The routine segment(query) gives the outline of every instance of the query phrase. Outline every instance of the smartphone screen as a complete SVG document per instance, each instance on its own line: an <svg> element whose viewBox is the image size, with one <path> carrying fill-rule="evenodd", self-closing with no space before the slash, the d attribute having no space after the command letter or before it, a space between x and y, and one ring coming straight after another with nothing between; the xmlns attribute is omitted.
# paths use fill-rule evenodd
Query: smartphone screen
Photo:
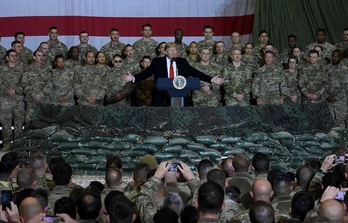
<svg viewBox="0 0 348 223"><path fill-rule="evenodd" d="M12 193L12 191L10 190L4 190L2 191L1 192L1 198L2 210L6 210L7 206L10 210L11 209Z"/></svg>
<svg viewBox="0 0 348 223"><path fill-rule="evenodd" d="M48 215L47 214L44 218L44 222L45 221L48 223L57 223L62 222L60 217Z"/></svg>

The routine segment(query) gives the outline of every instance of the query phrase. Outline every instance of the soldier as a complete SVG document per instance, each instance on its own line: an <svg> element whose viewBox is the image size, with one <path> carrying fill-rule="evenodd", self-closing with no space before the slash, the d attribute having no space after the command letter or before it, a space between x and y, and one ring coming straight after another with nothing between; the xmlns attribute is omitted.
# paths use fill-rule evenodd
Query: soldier
<svg viewBox="0 0 348 223"><path fill-rule="evenodd" d="M40 50L36 50L33 55L34 63L30 64L27 70L23 75L21 82L24 89L25 98L26 106L26 115L25 120L26 124L29 124L33 114L36 106L41 104L50 102L50 94L52 90L52 73L50 69L44 64L44 55Z"/></svg>
<svg viewBox="0 0 348 223"><path fill-rule="evenodd" d="M322 59L324 58L322 57L323 51L323 47L319 45L317 46L315 46L314 49L315 50L317 51L319 55L318 58L318 63L323 66L326 67L326 66L329 62L329 60Z"/></svg>
<svg viewBox="0 0 348 223"><path fill-rule="evenodd" d="M150 106L152 102L152 96L153 80L153 76L150 76L150 77L142 81L138 82L135 86L134 90L135 98L136 101L135 102L136 106L141 106L145 105L146 106ZM151 65L151 57L147 56L143 56L142 60L140 65L142 69L146 69L147 67Z"/></svg>
<svg viewBox="0 0 348 223"><path fill-rule="evenodd" d="M123 66L123 63L122 58L120 54L115 54L112 61L113 65L113 67L106 72L107 80L107 99L106 97L107 104L116 103L120 102L130 104L130 99L129 97L134 88L132 84L122 82L122 75L126 72Z"/></svg>
<svg viewBox="0 0 348 223"><path fill-rule="evenodd" d="M85 60L86 64L76 69L74 75L74 90L76 95L78 99L77 103L80 105L92 105L94 106L103 105L104 101L104 97L106 94L107 85L106 79L106 75L99 75L99 71L95 64L95 57L94 52L90 51L85 54Z"/></svg>
<svg viewBox="0 0 348 223"><path fill-rule="evenodd" d="M261 54L263 50L263 49L268 42L269 41L269 37L268 32L267 32L263 30L259 32L259 38L258 36L259 43L258 45L254 47L253 52L256 57L260 59L261 58Z"/></svg>
<svg viewBox="0 0 348 223"><path fill-rule="evenodd" d="M48 56L51 63L55 62L54 61L55 56L56 56L60 54L66 57L68 50L67 46L63 43L58 40L59 32L58 33L58 28L54 26L53 26L49 28L49 34L48 32L49 38L50 39L46 42L49 44L49 52Z"/></svg>
<svg viewBox="0 0 348 223"><path fill-rule="evenodd" d="M156 52L157 57L164 57L165 55L165 50L166 42L161 42L156 48L155 50Z"/></svg>
<svg viewBox="0 0 348 223"><path fill-rule="evenodd" d="M332 62L327 67L328 74L329 78L328 91L328 96L327 100L329 104L330 111L333 117L341 128L346 128L346 122L348 110L347 105L347 100L348 100L347 96L348 78L346 74L348 70L347 69L343 69L339 67L341 59L341 55L342 55L340 50L334 50L332 53Z"/></svg>
<svg viewBox="0 0 348 223"><path fill-rule="evenodd" d="M47 42L41 42L38 48L43 54L43 61L45 66L47 66L51 68L52 66L52 64L49 57L49 46Z"/></svg>
<svg viewBox="0 0 348 223"><path fill-rule="evenodd" d="M33 51L28 48L24 46L25 40L25 33L23 32L16 32L14 36L14 39L17 41L21 42L23 47L23 55L26 59L27 58L28 63L29 65L32 61L32 59Z"/></svg>
<svg viewBox="0 0 348 223"><path fill-rule="evenodd" d="M193 92L192 95L192 100L193 106L203 107L206 106L213 107L217 107L221 105L221 101L220 86L212 83L208 83L201 81L201 89ZM207 48L202 48L200 54L201 61L193 65L194 68L212 77L222 74L222 66L216 63L210 61L211 55L212 55L211 51Z"/></svg>
<svg viewBox="0 0 348 223"><path fill-rule="evenodd" d="M89 39L89 35L88 35L87 31L81 31L79 34L79 38L80 44L77 45L77 46L79 50L79 58L80 62L83 62L85 54L89 51L91 51L95 53L93 54L97 54L98 50L93 46L89 44L88 43Z"/></svg>
<svg viewBox="0 0 348 223"><path fill-rule="evenodd" d="M141 70L140 69L138 59L133 46L129 44L127 44L124 49L123 52L126 58L123 61L123 65L125 69L127 72L136 73Z"/></svg>
<svg viewBox="0 0 348 223"><path fill-rule="evenodd" d="M246 65L251 71L253 73L257 69L259 65L258 63L258 59L253 53L253 44L250 42L249 42L245 44L244 50L244 54L243 54L241 59L242 63Z"/></svg>
<svg viewBox="0 0 348 223"><path fill-rule="evenodd" d="M112 59L115 54L119 54L122 55L122 52L124 48L126 45L123 43L119 41L120 35L119 29L113 28L109 31L110 42L104 45L100 50L101 51L105 53L106 53L106 60L108 64L112 61Z"/></svg>
<svg viewBox="0 0 348 223"><path fill-rule="evenodd" d="M308 62L305 58L303 54L303 52L301 48L302 47L296 46L294 47L292 52L295 57L296 57L297 61L297 69L299 69L303 67L304 65L308 64Z"/></svg>
<svg viewBox="0 0 348 223"><path fill-rule="evenodd" d="M324 102L327 97L327 82L328 80L327 73L324 67L318 63L319 53L315 50L310 50L308 55L310 64L304 66L300 69L299 74L299 84L302 96L302 103L317 103Z"/></svg>
<svg viewBox="0 0 348 223"><path fill-rule="evenodd" d="M243 45L241 43L241 36L239 32L237 31L233 31L231 35L231 39L232 45L227 51L230 56L231 54L233 49L238 49L243 50Z"/></svg>
<svg viewBox="0 0 348 223"><path fill-rule="evenodd" d="M316 42L309 44L306 48L306 52L308 56L310 51L310 50L314 49L315 46L321 46L323 49L323 53L322 55L323 59L330 61L331 59L331 55L333 50L335 50L335 46L330 43L326 42L325 39L326 35L326 31L323 29L317 29L316 32Z"/></svg>
<svg viewBox="0 0 348 223"><path fill-rule="evenodd" d="M74 73L73 69L70 69L65 66L65 63L63 55L57 55L55 58L55 69L51 72L53 73L52 78L53 86L51 94L51 103L56 105L60 105L67 106L75 105L74 96L74 88L73 81Z"/></svg>
<svg viewBox="0 0 348 223"><path fill-rule="evenodd" d="M283 50L280 54L280 61L284 67L287 67L288 61L289 56L293 55L293 50L294 48L297 44L297 39L296 35L290 34L287 39L288 41L288 48Z"/></svg>
<svg viewBox="0 0 348 223"><path fill-rule="evenodd" d="M6 53L7 51L5 47L4 49L4 47L0 45L0 65L4 63L5 61ZM0 43L1 41L1 33L0 35Z"/></svg>
<svg viewBox="0 0 348 223"><path fill-rule="evenodd" d="M213 62L217 63L223 67L226 67L229 63L229 57L228 52L225 51L225 43L222 41L217 41L215 47L215 54L212 56L211 61L215 61Z"/></svg>
<svg viewBox="0 0 348 223"><path fill-rule="evenodd" d="M36 152L35 153L31 153L29 161L31 167L35 173L36 177L36 182L35 189L40 188L42 188L49 192L51 192L50 191L47 185L47 181L46 174L48 167L47 159L43 152Z"/></svg>
<svg viewBox="0 0 348 223"><path fill-rule="evenodd" d="M282 70L282 67L277 66L273 63L274 59L274 53L271 51L265 51L265 65L259 68L256 72L253 80L252 87L252 92L253 98L256 98L257 105L263 105L268 104L281 105L284 103L284 99L286 95L287 91L284 78L281 74Z"/></svg>
<svg viewBox="0 0 348 223"><path fill-rule="evenodd" d="M2 125L3 141L4 146L3 150L7 150L10 148L9 145L11 141L20 138L22 135L22 128L24 120L24 94L23 89L21 83L21 79L24 71L23 67L17 64L18 56L15 50L11 49L7 52L6 58L8 62L0 67L0 106L1 108L0 121ZM14 122L14 134L12 137L12 132L11 128L12 124L12 118Z"/></svg>
<svg viewBox="0 0 348 223"><path fill-rule="evenodd" d="M338 43L335 45L336 49L341 51L343 58L347 58L348 56L348 27L343 29L343 40L339 43Z"/></svg>
<svg viewBox="0 0 348 223"><path fill-rule="evenodd" d="M233 49L231 56L232 61L223 71L223 76L222 76L225 80L224 86L225 94L225 100L226 106L241 105L249 105L249 101L250 97L252 80L251 73L250 69L246 65L241 62L241 50L237 49Z"/></svg>
<svg viewBox="0 0 348 223"><path fill-rule="evenodd" d="M158 44L159 43L152 38L151 39L152 33L152 28L151 24L144 24L142 27L142 31L143 37L135 42L133 45L136 52L139 57L146 55L150 56L151 58L155 58L156 56L155 48L156 48Z"/></svg>
<svg viewBox="0 0 348 223"><path fill-rule="evenodd" d="M108 70L109 69L111 68L106 64L106 56L104 52L99 51L96 55L96 66L99 70L102 73L106 73L104 72Z"/></svg>
<svg viewBox="0 0 348 223"><path fill-rule="evenodd" d="M75 67L80 66L83 61L81 62L79 59L79 48L76 46L74 46L70 48L68 52L67 59L65 62L65 66L70 69L75 69Z"/></svg>
<svg viewBox="0 0 348 223"><path fill-rule="evenodd" d="M188 48L187 51L187 56L186 58L189 63L191 66L195 63L200 61L200 57L198 53L198 44L194 41L190 43Z"/></svg>
<svg viewBox="0 0 348 223"><path fill-rule="evenodd" d="M200 50L204 48L208 48L212 53L214 48L214 47L216 43L217 42L213 39L214 33L213 27L209 25L206 25L203 29L203 31L204 39L198 42L198 47Z"/></svg>
<svg viewBox="0 0 348 223"><path fill-rule="evenodd" d="M185 57L186 55L186 51L188 47L188 45L183 42L182 43L183 35L183 30L181 29L177 29L174 31L174 35L175 41L173 42L175 42L178 55L178 57Z"/></svg>
<svg viewBox="0 0 348 223"><path fill-rule="evenodd" d="M300 103L301 101L301 93L299 87L299 79L297 65L297 58L293 56L290 56L288 60L288 69L283 71L282 74L285 80L286 86L288 90L288 94L285 96L287 96L285 100L286 103Z"/></svg>
<svg viewBox="0 0 348 223"><path fill-rule="evenodd" d="M23 44L22 46L21 42L14 40L11 44L11 48L16 51L18 58L16 63L20 64L24 67L26 67L29 63L28 59L23 53Z"/></svg>

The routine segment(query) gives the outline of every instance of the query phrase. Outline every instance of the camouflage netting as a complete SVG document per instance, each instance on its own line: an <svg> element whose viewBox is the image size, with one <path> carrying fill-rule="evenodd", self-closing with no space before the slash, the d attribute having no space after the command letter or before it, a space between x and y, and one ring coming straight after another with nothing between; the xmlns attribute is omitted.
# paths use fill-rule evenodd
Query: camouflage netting
<svg viewBox="0 0 348 223"><path fill-rule="evenodd" d="M181 109L169 108L139 108L118 106L96 107L79 106L65 108L47 105L36 111L36 117L30 125L31 129L26 131L23 138L12 143L13 150L19 152L22 163L27 163L31 152L42 151L50 158L56 156L62 156L70 163L77 174L104 174L106 158L113 155L120 155L124 164L124 171L131 171L144 154L153 154L159 162L174 158L184 161L193 169L202 158L209 158L217 164L223 156L232 156L238 153L244 153L250 158L257 152L262 152L268 154L271 160L273 168L278 168L284 170L294 170L310 158L320 159L331 153L332 149L338 146L346 147L348 131L336 128L326 104L309 105L305 108L300 106L288 107L256 107L188 108Z"/></svg>
<svg viewBox="0 0 348 223"><path fill-rule="evenodd" d="M75 106L69 107L63 107L51 105L42 106L35 114L35 118L29 128L38 129L53 125L58 125L72 135L89 137L98 136L122 136L130 134L138 134L144 136L161 134L168 136L175 134L181 134L193 136L209 134L216 135L227 135L242 136L249 135L256 132L269 132L286 131L295 134L313 133L320 132L329 132L335 125L334 121L331 116L327 106L324 102L323 104L313 104L305 106L298 105L290 106L252 106L242 107L238 106L214 108L201 108L189 107L181 109L175 108L164 108L132 107L115 105L103 107Z"/></svg>

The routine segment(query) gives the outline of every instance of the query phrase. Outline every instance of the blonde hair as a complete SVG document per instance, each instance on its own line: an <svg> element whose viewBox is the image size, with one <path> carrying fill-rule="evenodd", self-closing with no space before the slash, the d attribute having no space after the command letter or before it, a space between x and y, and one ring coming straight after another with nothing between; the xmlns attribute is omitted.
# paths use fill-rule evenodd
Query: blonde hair
<svg viewBox="0 0 348 223"><path fill-rule="evenodd" d="M166 50L170 48L176 48L176 43L172 42L168 42L167 44L166 42L165 50Z"/></svg>

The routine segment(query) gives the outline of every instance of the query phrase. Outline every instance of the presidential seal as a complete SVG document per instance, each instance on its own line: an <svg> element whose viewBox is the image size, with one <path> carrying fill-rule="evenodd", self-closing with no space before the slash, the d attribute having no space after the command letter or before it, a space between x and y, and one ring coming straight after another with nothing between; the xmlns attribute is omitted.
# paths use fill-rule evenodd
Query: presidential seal
<svg viewBox="0 0 348 223"><path fill-rule="evenodd" d="M173 80L173 84L174 88L178 89L179 90L180 90L186 87L187 81L185 77L183 76L177 75L179 76L176 76Z"/></svg>

